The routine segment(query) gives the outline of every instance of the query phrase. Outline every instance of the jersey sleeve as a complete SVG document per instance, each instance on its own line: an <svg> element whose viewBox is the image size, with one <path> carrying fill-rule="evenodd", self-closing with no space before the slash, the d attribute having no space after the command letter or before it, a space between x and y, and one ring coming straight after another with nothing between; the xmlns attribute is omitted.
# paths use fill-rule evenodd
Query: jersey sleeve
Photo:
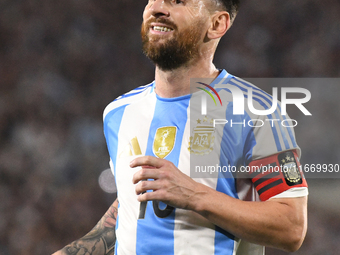
<svg viewBox="0 0 340 255"><path fill-rule="evenodd" d="M260 159L252 161L249 165L250 178L256 189L262 201L265 201L271 198L296 197L299 197L308 195L307 183L303 174L299 160L298 155L296 150L292 150L279 153Z"/></svg>
<svg viewBox="0 0 340 255"><path fill-rule="evenodd" d="M250 168L249 174L250 178L262 201L272 198L285 197L295 197L304 196L308 194L307 184L302 171L299 160L301 153L300 149L296 141L294 129L296 121L290 118L287 114L283 115L281 112L281 104L278 100L275 104L273 97L251 84L243 82L244 86L247 86L247 92L245 92L245 97L252 98L251 103L246 104L246 121L248 125L244 130L244 165ZM253 91L252 95L248 95L250 86ZM241 81L237 84L241 84L242 85Z"/></svg>

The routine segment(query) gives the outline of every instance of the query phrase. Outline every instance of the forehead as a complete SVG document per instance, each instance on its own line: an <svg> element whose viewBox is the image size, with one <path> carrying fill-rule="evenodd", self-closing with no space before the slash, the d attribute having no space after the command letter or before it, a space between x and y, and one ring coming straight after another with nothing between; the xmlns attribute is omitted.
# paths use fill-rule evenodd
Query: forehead
<svg viewBox="0 0 340 255"><path fill-rule="evenodd" d="M187 18L192 19L190 18L195 18L195 19L209 16L216 11L216 6L217 0L149 0L145 8L146 14L144 11L144 19L152 13L148 12L151 10L156 11L152 8L160 8L161 4L163 8L168 10L171 16L181 16L186 19ZM157 7L154 6L157 5Z"/></svg>
<svg viewBox="0 0 340 255"><path fill-rule="evenodd" d="M218 2L218 0L148 0L147 6L151 6L156 2L158 2L164 4L168 4L172 6L173 7L180 7L180 6L188 8L193 8L197 10L197 11L201 11L211 9L217 6Z"/></svg>

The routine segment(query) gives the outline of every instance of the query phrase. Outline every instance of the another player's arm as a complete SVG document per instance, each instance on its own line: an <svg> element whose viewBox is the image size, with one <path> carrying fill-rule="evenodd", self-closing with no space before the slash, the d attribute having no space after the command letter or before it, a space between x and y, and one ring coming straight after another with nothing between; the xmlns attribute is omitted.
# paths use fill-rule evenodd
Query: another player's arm
<svg viewBox="0 0 340 255"><path fill-rule="evenodd" d="M160 200L174 207L186 209L194 211L205 217L211 222L237 237L253 243L277 248L288 251L295 251L300 247L305 237L307 226L307 197L287 198L275 198L262 202L253 202L243 201L236 199L202 184L196 182L176 168L172 163L166 160L152 157L140 157L131 162L130 167L142 166L143 168L134 174L133 182L136 183L136 193L139 194L138 199L140 201ZM154 181L140 181L146 179L153 179ZM153 192L143 192L147 190L153 190ZM144 166L152 166L155 168L145 167Z"/></svg>
<svg viewBox="0 0 340 255"><path fill-rule="evenodd" d="M77 255L84 254L101 255L105 255L114 254L114 248L116 239L115 232L116 220L117 216L118 200L115 200L108 210L94 228L87 234L83 237L77 240L66 246L62 249L54 253L53 255Z"/></svg>

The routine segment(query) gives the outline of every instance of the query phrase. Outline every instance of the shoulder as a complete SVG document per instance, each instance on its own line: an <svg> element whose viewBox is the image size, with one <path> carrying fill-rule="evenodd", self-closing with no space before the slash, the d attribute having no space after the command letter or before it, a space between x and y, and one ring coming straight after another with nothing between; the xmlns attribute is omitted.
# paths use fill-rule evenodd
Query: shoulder
<svg viewBox="0 0 340 255"><path fill-rule="evenodd" d="M105 117L111 112L119 108L130 104L134 102L138 101L153 92L153 88L154 82L153 82L146 85L138 87L120 96L113 101L107 105L103 113L103 120L105 120Z"/></svg>
<svg viewBox="0 0 340 255"><path fill-rule="evenodd" d="M256 102L260 104L262 108L268 108L271 104L273 100L273 96L269 94L262 89L257 86L257 85L261 86L261 84L256 84L260 81L252 82L248 81L232 75L227 76L229 77L219 80L215 86L216 90L218 90L221 95L227 98L231 101L242 103L245 103L245 106L248 106L247 102L250 98L253 103Z"/></svg>
<svg viewBox="0 0 340 255"><path fill-rule="evenodd" d="M220 87L218 83L216 87L222 88L219 92L222 98L227 98L227 119L237 120L246 128L243 128L247 138L246 142L251 150L247 158L247 162L290 150L296 150L300 156L300 149L296 142L294 129L295 125L287 113L283 114L280 101L278 99L277 90L273 90L273 96L256 86L262 86L265 80L259 78L246 80L233 76L229 76L228 80L222 82Z"/></svg>

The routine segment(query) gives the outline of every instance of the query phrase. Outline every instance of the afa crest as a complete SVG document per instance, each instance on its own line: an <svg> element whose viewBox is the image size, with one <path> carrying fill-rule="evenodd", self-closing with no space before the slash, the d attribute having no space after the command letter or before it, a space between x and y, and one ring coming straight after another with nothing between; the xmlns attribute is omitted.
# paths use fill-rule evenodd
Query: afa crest
<svg viewBox="0 0 340 255"><path fill-rule="evenodd" d="M169 155L170 153L173 149L175 144L177 129L176 127L171 126L169 127L162 127L157 129L154 140L153 147L153 152L158 158L162 158L162 159Z"/></svg>
<svg viewBox="0 0 340 255"><path fill-rule="evenodd" d="M287 185L292 186L300 184L302 184L302 177L300 172L296 161L293 152L289 151L279 154L278 158L280 163L283 174L285 178Z"/></svg>
<svg viewBox="0 0 340 255"><path fill-rule="evenodd" d="M197 155L201 155L208 154L213 151L213 149L215 138L214 134L215 132L215 128L213 125L213 120L209 121L206 116L203 120L199 119L197 120L197 124L195 128L193 130L191 138L190 136L189 148L188 148L190 152Z"/></svg>

